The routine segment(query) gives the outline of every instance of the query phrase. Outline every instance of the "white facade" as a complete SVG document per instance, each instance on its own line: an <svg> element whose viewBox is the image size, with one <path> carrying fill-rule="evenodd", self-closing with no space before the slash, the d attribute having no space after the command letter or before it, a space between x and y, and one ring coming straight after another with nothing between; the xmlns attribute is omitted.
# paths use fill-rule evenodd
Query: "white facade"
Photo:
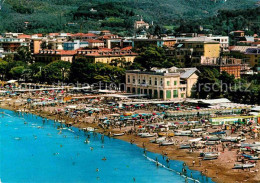
<svg viewBox="0 0 260 183"><path fill-rule="evenodd" d="M229 37L227 36L209 36L208 38L219 42L220 43L220 47L221 47L223 51L227 51L229 47Z"/></svg>

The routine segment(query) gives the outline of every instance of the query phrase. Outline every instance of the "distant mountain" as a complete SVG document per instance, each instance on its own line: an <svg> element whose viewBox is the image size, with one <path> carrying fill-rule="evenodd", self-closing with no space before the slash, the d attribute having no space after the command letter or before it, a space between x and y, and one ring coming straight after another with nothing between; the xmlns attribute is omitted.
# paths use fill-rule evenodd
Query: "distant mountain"
<svg viewBox="0 0 260 183"><path fill-rule="evenodd" d="M185 19L199 19L216 15L219 9L225 9L229 10L238 9L242 9L255 7L258 0L5 0L0 11L0 31L39 32L75 31L94 29L110 29L123 32L128 31L132 28L132 24L134 20L140 19L140 16L143 16L145 21L151 22L155 22L155 24L168 25L174 24L176 20ZM94 11L90 11L92 7ZM96 12L98 16L94 16Z"/></svg>

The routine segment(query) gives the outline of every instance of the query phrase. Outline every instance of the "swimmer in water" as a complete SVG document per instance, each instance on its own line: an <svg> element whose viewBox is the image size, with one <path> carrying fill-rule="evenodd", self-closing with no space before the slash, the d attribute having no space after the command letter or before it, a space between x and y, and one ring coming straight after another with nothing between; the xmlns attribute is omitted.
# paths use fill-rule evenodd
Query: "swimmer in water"
<svg viewBox="0 0 260 183"><path fill-rule="evenodd" d="M101 148L104 148L104 145L102 145Z"/></svg>
<svg viewBox="0 0 260 183"><path fill-rule="evenodd" d="M90 147L90 149L92 152L94 148L92 147Z"/></svg>
<svg viewBox="0 0 260 183"><path fill-rule="evenodd" d="M100 169L96 168L96 172L99 172L99 170Z"/></svg>
<svg viewBox="0 0 260 183"><path fill-rule="evenodd" d="M105 156L102 160L105 161L107 160Z"/></svg>
<svg viewBox="0 0 260 183"><path fill-rule="evenodd" d="M87 139L83 142L87 144L89 143L89 140Z"/></svg>

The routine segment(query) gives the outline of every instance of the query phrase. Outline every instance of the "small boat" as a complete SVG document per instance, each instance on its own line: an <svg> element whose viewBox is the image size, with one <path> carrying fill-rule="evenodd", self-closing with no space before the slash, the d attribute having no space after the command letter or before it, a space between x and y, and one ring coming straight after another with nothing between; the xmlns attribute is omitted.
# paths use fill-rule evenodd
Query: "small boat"
<svg viewBox="0 0 260 183"><path fill-rule="evenodd" d="M242 169L251 168L255 167L255 164L250 164L252 163L248 164L250 163L246 164L234 164L233 170L234 169Z"/></svg>
<svg viewBox="0 0 260 183"><path fill-rule="evenodd" d="M205 145L216 145L218 143L215 141L207 141L206 140Z"/></svg>
<svg viewBox="0 0 260 183"><path fill-rule="evenodd" d="M206 156L208 157L203 157L203 160L211 160L218 159L218 156Z"/></svg>
<svg viewBox="0 0 260 183"><path fill-rule="evenodd" d="M116 133L112 135L114 136L122 136L126 133L122 132L124 133Z"/></svg>
<svg viewBox="0 0 260 183"><path fill-rule="evenodd" d="M250 160L259 160L259 157L257 156L253 156L245 154L242 154L242 156L249 159Z"/></svg>
<svg viewBox="0 0 260 183"><path fill-rule="evenodd" d="M152 143L159 143L166 140L166 137L158 137L160 138L155 138L149 141Z"/></svg>
<svg viewBox="0 0 260 183"><path fill-rule="evenodd" d="M225 137L221 138L221 142L233 142L237 141L238 138L237 137L233 137L227 136L229 137Z"/></svg>
<svg viewBox="0 0 260 183"><path fill-rule="evenodd" d="M155 135L155 134L145 133L140 136L143 138L147 138L156 136Z"/></svg>
<svg viewBox="0 0 260 183"><path fill-rule="evenodd" d="M96 130L92 127L87 127L87 129L85 129L89 132L92 132Z"/></svg>
<svg viewBox="0 0 260 183"><path fill-rule="evenodd" d="M256 147L260 146L260 143L259 142L255 142L253 143L249 144L251 143L241 143L241 147Z"/></svg>
<svg viewBox="0 0 260 183"><path fill-rule="evenodd" d="M159 132L158 135L159 137L164 136L173 137L175 134L172 132Z"/></svg>
<svg viewBox="0 0 260 183"><path fill-rule="evenodd" d="M163 146L174 145L174 142L172 141L162 141L161 144Z"/></svg>
<svg viewBox="0 0 260 183"><path fill-rule="evenodd" d="M142 133L144 132L136 134L139 136L143 136L141 135L146 134L148 133Z"/></svg>
<svg viewBox="0 0 260 183"><path fill-rule="evenodd" d="M215 136L210 136L206 137L206 140L211 141L219 141L221 139L219 137Z"/></svg>
<svg viewBox="0 0 260 183"><path fill-rule="evenodd" d="M206 152L208 153L204 153L203 156L203 160L210 160L217 159L219 155L218 153L212 152Z"/></svg>
<svg viewBox="0 0 260 183"><path fill-rule="evenodd" d="M200 128L196 128L198 129L191 129L192 132L200 132L204 129Z"/></svg>
<svg viewBox="0 0 260 183"><path fill-rule="evenodd" d="M192 131L188 130L186 131L180 131L182 137L183 136L187 136L191 135Z"/></svg>
<svg viewBox="0 0 260 183"><path fill-rule="evenodd" d="M224 131L218 131L210 133L210 135L219 135L226 134L226 132Z"/></svg>
<svg viewBox="0 0 260 183"><path fill-rule="evenodd" d="M181 144L180 147L180 149L188 149L192 146L189 144Z"/></svg>

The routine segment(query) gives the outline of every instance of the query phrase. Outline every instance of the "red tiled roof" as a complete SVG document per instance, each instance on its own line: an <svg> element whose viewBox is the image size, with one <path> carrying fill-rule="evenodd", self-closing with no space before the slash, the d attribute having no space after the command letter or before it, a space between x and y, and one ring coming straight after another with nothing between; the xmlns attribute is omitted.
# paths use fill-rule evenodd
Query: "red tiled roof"
<svg viewBox="0 0 260 183"><path fill-rule="evenodd" d="M49 36L59 36L61 34L59 33L49 33Z"/></svg>
<svg viewBox="0 0 260 183"><path fill-rule="evenodd" d="M71 34L72 37L97 37L96 34L92 33L78 33L74 34Z"/></svg>
<svg viewBox="0 0 260 183"><path fill-rule="evenodd" d="M87 42L92 43L104 43L104 41L91 39L89 40L87 40Z"/></svg>
<svg viewBox="0 0 260 183"><path fill-rule="evenodd" d="M241 30L236 30L238 31L232 31L235 32L245 32Z"/></svg>
<svg viewBox="0 0 260 183"><path fill-rule="evenodd" d="M129 47L122 48L121 50L132 50L132 46L127 46Z"/></svg>
<svg viewBox="0 0 260 183"><path fill-rule="evenodd" d="M30 39L32 37L30 35L22 34L23 35L18 35L18 38L23 39L23 38L27 38Z"/></svg>
<svg viewBox="0 0 260 183"><path fill-rule="evenodd" d="M260 42L252 42L251 45L260 45Z"/></svg>
<svg viewBox="0 0 260 183"><path fill-rule="evenodd" d="M44 35L40 33L37 34L33 34L34 36L38 35L36 36L41 37Z"/></svg>

